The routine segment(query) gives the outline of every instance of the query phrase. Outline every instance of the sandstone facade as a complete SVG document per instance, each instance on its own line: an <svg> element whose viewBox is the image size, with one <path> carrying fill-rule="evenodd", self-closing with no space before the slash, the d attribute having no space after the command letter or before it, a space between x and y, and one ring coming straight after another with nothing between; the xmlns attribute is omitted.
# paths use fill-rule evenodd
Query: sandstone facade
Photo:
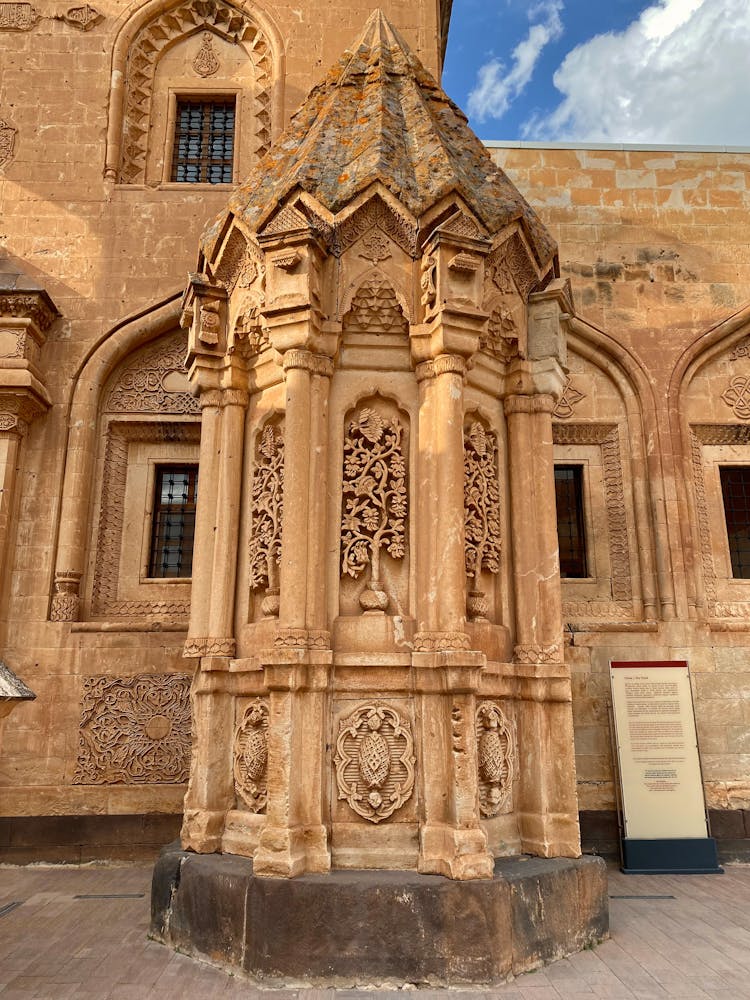
<svg viewBox="0 0 750 1000"><path fill-rule="evenodd" d="M321 405L327 374L270 360L257 368L255 386L221 384L237 401L202 413L187 380L179 303L204 225L243 193L233 185L172 183L169 170L177 96L237 97L237 143L232 182L240 182L283 129L306 93L358 34L367 11L350 7L172 3L37 8L29 4L0 4L0 192L4 255L0 268L1 659L38 695L3 721L0 810L5 817L179 814L185 795L190 743L188 693L194 662L183 657L186 639L202 656L248 661L278 615L288 617L273 560L251 550L253 469L265 470L257 488L270 494L279 469L279 423L289 385L304 382ZM439 374L462 398L460 459L479 480L496 477L500 519L462 559L462 579L454 582L454 624L490 662L476 691L491 704L471 737L513 730L514 693L566 624L580 808L605 812L614 806L607 714L609 659L685 657L691 664L708 802L737 821L749 804L750 583L731 576L718 468L746 462L750 272L746 187L750 154L727 152L494 148L491 153L559 245L560 274L571 279L573 301L560 283L528 302L555 250L533 254L535 228L513 220L537 271L517 262L512 286L497 284L494 302L481 301L500 347L537 322L540 337L553 318L567 338L567 383L556 388L549 432L558 462L587 467L586 526L595 572L582 581L562 581L562 612L556 610L554 554L530 543L523 509L510 501L549 477L549 455L528 450L527 427L551 416L507 410L481 379L509 364L501 348L485 364ZM415 445L418 390L413 359L403 341L407 324L420 322L431 277L409 271L414 258L390 232L353 252L336 315L341 323L339 356L353 390L333 390L327 407L340 428L353 424L376 399L382 420L401 422L403 453ZM195 464L211 432L230 447L246 426L246 451L221 488L234 491L238 522L226 526L228 545L239 545L236 602L212 597L232 569L216 557L210 579L153 579L147 571L155 469L165 463ZM248 270L225 301L193 284L195 321L239 321L246 341L262 336ZM438 73L444 29L434 8L383 4L386 13L430 71ZM260 686L235 691L224 725L240 758L268 724ZM293 627L345 633L347 618L361 617L364 577L345 572L339 594ZM223 835L237 844L258 821L263 783L229 769L235 805ZM485 816L495 792L488 786L475 804L492 851L535 849L503 802L496 818ZM541 600L551 617L541 636L524 636L518 607L541 597L518 592L524 561L553 585ZM408 558L389 566L388 601L407 605L432 586ZM413 635L393 615L370 615L372 642L412 657ZM310 568L342 579L334 519L308 555ZM265 268L281 297L301 295L300 264L312 251L300 236L300 260ZM368 330L375 349L405 397L365 376L357 351ZM406 668L392 660L380 668L389 708L404 723ZM421 534L447 538L440 521L442 488L435 484ZM515 747L517 769L534 765L522 755L546 738L530 721ZM225 228L210 235L203 261L220 249L231 264ZM320 476L341 476L343 453L333 450ZM496 465L492 469L481 436L497 433ZM401 859L415 860L413 827L404 837ZM244 419L242 392L262 390ZM377 573L364 601L382 603ZM219 479L201 455L201 483ZM498 572L492 567L492 533L500 537ZM565 704L566 670L559 666L560 704ZM318 294L329 301L335 285L327 277ZM301 431L315 434L304 413L295 416ZM411 299L395 292L408 273ZM458 591L475 602L458 610ZM333 845L344 861L351 844Z"/></svg>

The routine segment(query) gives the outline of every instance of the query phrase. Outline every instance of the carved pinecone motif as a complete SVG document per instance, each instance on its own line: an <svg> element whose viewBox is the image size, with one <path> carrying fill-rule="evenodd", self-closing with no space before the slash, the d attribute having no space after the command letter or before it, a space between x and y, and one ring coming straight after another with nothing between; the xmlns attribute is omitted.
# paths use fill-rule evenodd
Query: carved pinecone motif
<svg viewBox="0 0 750 1000"><path fill-rule="evenodd" d="M380 788L388 776L390 769L390 756L387 742L379 732L370 732L364 736L359 749L359 771L366 785L370 788Z"/></svg>
<svg viewBox="0 0 750 1000"><path fill-rule="evenodd" d="M485 701L478 706L476 714L476 731L478 762L478 782L479 802L481 815L487 818L496 816L511 798L514 774L515 743L512 726L498 705L490 701Z"/></svg>
<svg viewBox="0 0 750 1000"><path fill-rule="evenodd" d="M265 774L267 765L268 755L266 733L261 729L255 729L246 735L242 752L243 762L247 776L254 782L258 782Z"/></svg>
<svg viewBox="0 0 750 1000"><path fill-rule="evenodd" d="M498 782L502 779L504 758L503 749L498 731L493 730L486 730L480 738L478 750L480 776L489 782Z"/></svg>

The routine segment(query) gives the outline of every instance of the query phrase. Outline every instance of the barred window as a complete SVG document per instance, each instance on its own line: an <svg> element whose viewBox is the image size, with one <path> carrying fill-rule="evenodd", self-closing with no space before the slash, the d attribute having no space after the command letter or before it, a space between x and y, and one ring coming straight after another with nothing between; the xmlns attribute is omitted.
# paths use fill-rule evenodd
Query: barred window
<svg viewBox="0 0 750 1000"><path fill-rule="evenodd" d="M744 579L750 578L750 466L722 466L720 470L721 487L733 577Z"/></svg>
<svg viewBox="0 0 750 1000"><path fill-rule="evenodd" d="M191 578L197 494L198 465L161 465L156 467L149 576L153 578Z"/></svg>
<svg viewBox="0 0 750 1000"><path fill-rule="evenodd" d="M178 99L177 104L171 178L172 182L193 183L233 183L235 121L236 111L234 98L223 97L218 100L192 99Z"/></svg>
<svg viewBox="0 0 750 1000"><path fill-rule="evenodd" d="M559 552L560 558L560 573L562 578L583 578L588 577L583 502L583 467L579 465L555 465L554 469Z"/></svg>

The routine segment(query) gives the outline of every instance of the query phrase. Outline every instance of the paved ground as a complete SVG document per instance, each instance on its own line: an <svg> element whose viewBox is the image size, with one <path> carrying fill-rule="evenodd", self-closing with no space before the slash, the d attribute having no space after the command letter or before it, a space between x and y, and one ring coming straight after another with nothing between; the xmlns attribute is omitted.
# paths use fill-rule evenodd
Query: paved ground
<svg viewBox="0 0 750 1000"><path fill-rule="evenodd" d="M93 1000L196 1000L261 997L267 1000L367 1000L375 991L313 990L259 991L246 981L174 953L159 944L147 941L150 869L143 867L80 868L0 867L0 1000L43 998ZM625 876L612 869L610 877L612 939L598 947L521 977L506 986L484 991L449 991L446 1000L567 1000L599 998L750 1000L750 866L728 866L724 876L683 877ZM438 991L419 991L420 1000L436 1000ZM378 997L398 997L398 992L376 991Z"/></svg>

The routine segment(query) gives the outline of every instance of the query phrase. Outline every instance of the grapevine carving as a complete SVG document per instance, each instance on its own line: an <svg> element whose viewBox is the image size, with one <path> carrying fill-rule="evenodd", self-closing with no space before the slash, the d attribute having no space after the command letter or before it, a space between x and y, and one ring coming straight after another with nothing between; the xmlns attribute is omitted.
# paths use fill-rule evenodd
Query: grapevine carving
<svg viewBox="0 0 750 1000"><path fill-rule="evenodd" d="M264 428L258 449L252 484L251 503L250 588L256 590L266 587L266 596L263 602L263 612L270 616L278 615L279 576L278 571L281 555L284 478L284 444L282 428L269 422Z"/></svg>
<svg viewBox="0 0 750 1000"><path fill-rule="evenodd" d="M476 714L476 733L477 743L480 811L483 816L490 817L497 815L511 794L514 770L514 742L511 726L499 707L491 701L485 701L478 706Z"/></svg>
<svg viewBox="0 0 750 1000"><path fill-rule="evenodd" d="M402 451L403 428L397 417L388 420L369 407L362 407L351 422L344 442L343 503L341 531L342 573L357 579L369 563L371 567L370 587L361 594L360 602L366 611L384 611L389 603L380 583L381 553L383 549L394 559L401 560L405 553L405 525L407 514L406 467Z"/></svg>
<svg viewBox="0 0 750 1000"><path fill-rule="evenodd" d="M499 571L499 562L501 547L500 524L500 498L497 467L497 449L493 435L488 434L480 421L473 421L464 437L464 507L465 529L465 564L467 576L473 580L473 588L470 592L467 610L472 620L484 620L487 612L487 606L479 586L483 568L496 575Z"/></svg>
<svg viewBox="0 0 750 1000"><path fill-rule="evenodd" d="M402 718L394 708L378 703L361 705L352 715L340 721L334 761L340 800L344 798L356 813L374 824L389 817L408 800L413 791L415 758L413 752L413 741L410 722Z"/></svg>
<svg viewBox="0 0 750 1000"><path fill-rule="evenodd" d="M267 784L266 780L268 756L267 734L268 722L268 705L258 697L245 710L235 735L234 746L234 776L236 793L255 814L265 812L267 797Z"/></svg>

